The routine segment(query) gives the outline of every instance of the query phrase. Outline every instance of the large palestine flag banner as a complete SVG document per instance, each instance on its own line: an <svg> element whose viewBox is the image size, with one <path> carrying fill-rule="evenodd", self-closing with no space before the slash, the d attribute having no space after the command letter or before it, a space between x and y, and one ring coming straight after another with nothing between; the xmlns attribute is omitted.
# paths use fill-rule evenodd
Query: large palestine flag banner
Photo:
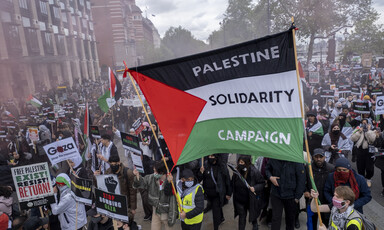
<svg viewBox="0 0 384 230"><path fill-rule="evenodd" d="M201 157L216 153L235 153L274 158L297 162L303 162L303 126L300 109L299 92L296 71L293 37L292 30L225 48L164 62L133 68L129 71L139 85L159 125L175 163L182 164Z"/></svg>

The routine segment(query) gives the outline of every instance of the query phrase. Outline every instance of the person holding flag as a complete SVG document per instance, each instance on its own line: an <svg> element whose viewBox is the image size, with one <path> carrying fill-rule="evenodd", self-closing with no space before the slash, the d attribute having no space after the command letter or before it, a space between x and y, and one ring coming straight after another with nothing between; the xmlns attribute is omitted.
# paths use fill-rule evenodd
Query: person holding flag
<svg viewBox="0 0 384 230"><path fill-rule="evenodd" d="M263 202L261 199L261 194L264 188L265 184L264 178L258 170L251 163L251 156L241 155L237 162L237 174L235 171L232 177L231 183L233 190L234 217L239 216L238 229L241 230L245 230L247 213L248 211L249 215L249 221L253 226L252 230L257 230L258 226L257 219L263 207Z"/></svg>

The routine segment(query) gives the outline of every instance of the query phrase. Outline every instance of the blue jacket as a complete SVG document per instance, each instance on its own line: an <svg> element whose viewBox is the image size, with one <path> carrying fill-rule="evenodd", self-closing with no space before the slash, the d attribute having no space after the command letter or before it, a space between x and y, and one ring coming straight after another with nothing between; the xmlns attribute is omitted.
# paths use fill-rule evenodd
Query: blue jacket
<svg viewBox="0 0 384 230"><path fill-rule="evenodd" d="M360 212L363 213L363 206L371 201L372 198L370 189L369 188L364 177L352 170L356 179L357 185L358 183L359 193L359 197L354 203L354 209L355 209ZM335 185L334 177L334 173L330 173L327 178L326 181L324 188L324 195L328 203L332 203L332 199L334 195ZM350 186L349 181L346 185L346 186Z"/></svg>

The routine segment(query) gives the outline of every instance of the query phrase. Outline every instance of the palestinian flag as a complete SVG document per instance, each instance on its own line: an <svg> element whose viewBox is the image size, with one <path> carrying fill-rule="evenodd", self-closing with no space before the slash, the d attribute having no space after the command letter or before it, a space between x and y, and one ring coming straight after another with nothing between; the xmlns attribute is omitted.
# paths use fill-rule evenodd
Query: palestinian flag
<svg viewBox="0 0 384 230"><path fill-rule="evenodd" d="M91 151L92 145L90 138L91 138L90 133L90 126L92 122L88 107L88 103L86 103L86 106L84 118L84 139L86 143L85 142L85 147L83 152L82 155L83 162L89 160L88 157L88 153L92 152Z"/></svg>
<svg viewBox="0 0 384 230"><path fill-rule="evenodd" d="M314 134L321 136L325 135L324 134L323 128L321 122L317 121L317 123L316 123L310 128L309 128L308 132L312 132Z"/></svg>
<svg viewBox="0 0 384 230"><path fill-rule="evenodd" d="M274 158L297 162L304 162L302 151L303 141L303 121L301 117L298 84L296 70L293 35L291 30L278 34L204 53L194 55L160 63L137 67L129 71L140 87L159 125L175 163L182 164L215 153L235 153Z"/></svg>
<svg viewBox="0 0 384 230"><path fill-rule="evenodd" d="M110 94L110 98L114 98L117 102L120 99L121 95L121 88L122 88L120 83L116 76L113 72L112 69L108 68L109 78L110 87L109 85Z"/></svg>
<svg viewBox="0 0 384 230"><path fill-rule="evenodd" d="M43 103L41 102L36 98L31 95L30 95L27 100L27 103L29 103L35 107L39 108L40 107L41 107Z"/></svg>
<svg viewBox="0 0 384 230"><path fill-rule="evenodd" d="M116 102L114 98L110 98L110 91L108 90L105 94L100 97L99 97L97 101L99 106L104 113L107 113L109 110Z"/></svg>
<svg viewBox="0 0 384 230"><path fill-rule="evenodd" d="M85 113L84 118L84 127L83 132L86 138L89 137L89 133L90 127L89 129L91 118L90 120L90 116L88 108L88 103L86 103Z"/></svg>

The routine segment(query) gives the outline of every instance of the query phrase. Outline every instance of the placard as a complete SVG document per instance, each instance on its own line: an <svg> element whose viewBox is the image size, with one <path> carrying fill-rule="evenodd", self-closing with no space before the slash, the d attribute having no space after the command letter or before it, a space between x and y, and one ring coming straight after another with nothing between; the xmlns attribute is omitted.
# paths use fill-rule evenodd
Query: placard
<svg viewBox="0 0 384 230"><path fill-rule="evenodd" d="M100 132L98 126L90 126L91 136L92 134L93 138L99 138L97 139L101 138Z"/></svg>
<svg viewBox="0 0 384 230"><path fill-rule="evenodd" d="M355 113L364 114L370 114L370 112L369 103L367 102L353 102L353 109Z"/></svg>
<svg viewBox="0 0 384 230"><path fill-rule="evenodd" d="M132 126L135 131L135 135L137 135L141 133L144 129L145 127L143 126L141 118L138 119L134 122Z"/></svg>
<svg viewBox="0 0 384 230"><path fill-rule="evenodd" d="M141 150L139 144L139 138L136 136L121 132L121 138L124 149L126 149L126 150L140 154L141 154Z"/></svg>
<svg viewBox="0 0 384 230"><path fill-rule="evenodd" d="M103 214L111 218L120 220L125 222L129 222L128 216L128 212L127 197L125 196L107 192L96 188L95 190L96 202L96 207L97 213Z"/></svg>
<svg viewBox="0 0 384 230"><path fill-rule="evenodd" d="M360 93L360 87L357 85L353 85L351 88L351 94L358 95L360 95L361 91Z"/></svg>
<svg viewBox="0 0 384 230"><path fill-rule="evenodd" d="M334 90L322 90L321 93L321 97L324 98L333 98L335 94Z"/></svg>
<svg viewBox="0 0 384 230"><path fill-rule="evenodd" d="M374 95L382 95L383 94L382 87L374 87L372 90L371 94Z"/></svg>
<svg viewBox="0 0 384 230"><path fill-rule="evenodd" d="M36 141L36 142L39 141L39 135L38 131L39 133L38 127L32 126L28 126L29 139L30 139L32 143Z"/></svg>
<svg viewBox="0 0 384 230"><path fill-rule="evenodd" d="M339 85L338 90L339 94L342 93L350 93L351 91L351 86L349 85Z"/></svg>
<svg viewBox="0 0 384 230"><path fill-rule="evenodd" d="M311 84L315 84L319 83L320 76L319 72L309 72L309 83Z"/></svg>
<svg viewBox="0 0 384 230"><path fill-rule="evenodd" d="M51 123L55 122L55 113L53 112L49 112L47 116L47 122L53 122Z"/></svg>
<svg viewBox="0 0 384 230"><path fill-rule="evenodd" d="M58 141L52 143L44 146L43 147L48 157L52 164L52 165L57 164L63 161L75 158L80 156L80 154L74 141L72 137L70 137L65 139Z"/></svg>
<svg viewBox="0 0 384 230"><path fill-rule="evenodd" d="M23 210L50 204L55 202L54 194L48 165L45 161L44 163L41 163L11 168L12 175L15 187L21 210Z"/></svg>
<svg viewBox="0 0 384 230"><path fill-rule="evenodd" d="M0 127L0 138L6 138L7 136L7 129L3 127Z"/></svg>
<svg viewBox="0 0 384 230"><path fill-rule="evenodd" d="M71 188L72 194L75 200L90 206L92 205L92 188L93 184L92 180L89 179L79 178L72 174L70 175L71 181Z"/></svg>
<svg viewBox="0 0 384 230"><path fill-rule="evenodd" d="M119 181L117 175L113 174L108 174L104 175L98 175L96 176L97 186L100 189L107 192L116 194L120 194L120 188Z"/></svg>

